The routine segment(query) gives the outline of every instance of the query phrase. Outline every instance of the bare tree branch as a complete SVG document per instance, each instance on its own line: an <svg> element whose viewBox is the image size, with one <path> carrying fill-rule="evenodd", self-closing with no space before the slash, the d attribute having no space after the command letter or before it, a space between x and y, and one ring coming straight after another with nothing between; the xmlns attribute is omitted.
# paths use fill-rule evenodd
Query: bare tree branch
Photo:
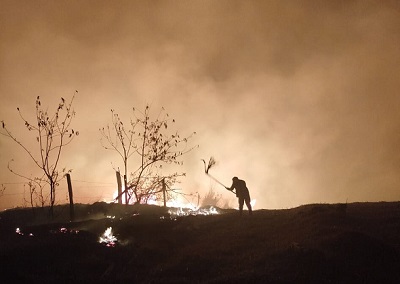
<svg viewBox="0 0 400 284"><path fill-rule="evenodd" d="M178 178L184 176L184 173L162 173L163 164L174 164L178 166L183 164L180 158L198 146L188 147L188 141L192 138L195 132L186 137L181 138L177 132L169 135L168 125L176 120L170 119L163 107L155 119L151 118L149 105L148 104L142 112L133 108L133 118L130 119L130 124L124 124L114 110L111 110L112 114L112 126L99 129L102 136L101 142L103 147L108 150L112 150L116 151L123 161L125 175L127 176L129 170L128 166L128 162L131 158L135 160L137 165L135 170L131 171L127 187L123 193L128 194L130 201L140 203L146 203L151 199L157 199L162 191L162 180L171 185L178 181Z"/></svg>

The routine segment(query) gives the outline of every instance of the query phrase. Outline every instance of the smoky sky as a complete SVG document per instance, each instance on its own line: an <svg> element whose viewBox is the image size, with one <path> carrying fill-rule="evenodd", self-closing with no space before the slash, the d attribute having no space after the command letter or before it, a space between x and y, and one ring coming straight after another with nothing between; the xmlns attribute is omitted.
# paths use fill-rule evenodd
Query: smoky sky
<svg viewBox="0 0 400 284"><path fill-rule="evenodd" d="M63 153L62 164L72 169L77 201L92 202L111 198L116 182L112 166L121 166L118 156L101 148L98 129L110 123L110 109L114 109L128 120L131 115L131 107L142 108L148 103L155 112L164 107L176 120L175 129L184 135L197 131L190 143L200 147L184 157L184 166L179 169L187 175L177 187L188 193L197 192L203 195L211 188L235 205L233 197L205 175L201 160L214 156L218 163L211 173L229 187L233 175L246 181L257 208L287 208L307 203L399 200L400 196L400 94L400 5L397 1L114 1L8 1L0 0L0 69L1 119L25 141L33 141L20 125L16 106L32 118L36 96L41 96L42 102L54 107L60 97L71 98L75 90L79 91L74 104L76 115L73 125L81 134ZM14 166L26 172L35 171L19 148L0 135L0 182L6 185L6 195L0 198L1 208L21 205L23 187L19 179L7 171L7 164L12 158ZM62 192L60 202L66 199Z"/></svg>

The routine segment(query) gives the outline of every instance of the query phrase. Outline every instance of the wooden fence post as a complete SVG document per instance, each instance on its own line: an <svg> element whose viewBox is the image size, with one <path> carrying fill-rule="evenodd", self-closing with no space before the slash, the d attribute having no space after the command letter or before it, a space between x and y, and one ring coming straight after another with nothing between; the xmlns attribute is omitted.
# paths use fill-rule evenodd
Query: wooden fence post
<svg viewBox="0 0 400 284"><path fill-rule="evenodd" d="M162 181L163 198L164 200L164 208L166 208L166 189L165 178L163 178Z"/></svg>
<svg viewBox="0 0 400 284"><path fill-rule="evenodd" d="M128 197L127 182L127 178L125 174L124 177L124 181L125 197L125 204L128 205Z"/></svg>
<svg viewBox="0 0 400 284"><path fill-rule="evenodd" d="M68 188L69 195L70 207L70 221L74 221L74 208L73 197L73 193L71 179L69 172L67 175L66 173Z"/></svg>
<svg viewBox="0 0 400 284"><path fill-rule="evenodd" d="M118 188L118 204L122 204L122 191L121 176L119 171L116 171L117 182Z"/></svg>

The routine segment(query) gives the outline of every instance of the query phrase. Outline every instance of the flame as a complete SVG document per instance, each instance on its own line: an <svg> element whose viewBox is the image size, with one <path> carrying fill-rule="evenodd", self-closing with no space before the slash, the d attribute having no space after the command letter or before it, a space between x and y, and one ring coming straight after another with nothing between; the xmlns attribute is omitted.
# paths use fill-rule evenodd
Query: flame
<svg viewBox="0 0 400 284"><path fill-rule="evenodd" d="M104 243L109 247L114 247L116 245L117 239L112 233L112 227L110 227L106 229L106 230L103 234L99 239L99 243Z"/></svg>
<svg viewBox="0 0 400 284"><path fill-rule="evenodd" d="M208 208L184 208L182 207L169 209L168 212L170 215L172 220L173 219L177 217L186 216L193 215L191 216L204 215L213 215L220 214L220 213L217 208L211 206Z"/></svg>
<svg viewBox="0 0 400 284"><path fill-rule="evenodd" d="M117 189L113 192L112 199L112 200L106 203L112 203L116 202L118 195L118 189ZM122 204L125 204L125 195L122 195Z"/></svg>

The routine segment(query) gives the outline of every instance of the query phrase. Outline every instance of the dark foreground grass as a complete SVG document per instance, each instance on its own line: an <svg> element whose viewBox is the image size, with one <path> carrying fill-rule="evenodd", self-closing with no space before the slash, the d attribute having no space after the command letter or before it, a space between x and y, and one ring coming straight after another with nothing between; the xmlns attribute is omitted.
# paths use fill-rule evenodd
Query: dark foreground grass
<svg viewBox="0 0 400 284"><path fill-rule="evenodd" d="M163 208L155 206L122 206L99 203L91 205L77 205L76 210L76 222L68 222L67 206L56 207L58 213L51 223L38 212L34 215L27 209L11 210L0 213L0 243L2 283L57 283L272 283L400 283L400 202L377 203L327 204L314 204L286 210L256 210L253 216L238 216L237 211L222 211L220 215L171 218ZM110 225L118 239L116 247L107 247L97 242L99 237ZM19 235L14 231L18 226L24 235ZM106 218L108 214L116 219ZM68 229L61 232L60 228Z"/></svg>

